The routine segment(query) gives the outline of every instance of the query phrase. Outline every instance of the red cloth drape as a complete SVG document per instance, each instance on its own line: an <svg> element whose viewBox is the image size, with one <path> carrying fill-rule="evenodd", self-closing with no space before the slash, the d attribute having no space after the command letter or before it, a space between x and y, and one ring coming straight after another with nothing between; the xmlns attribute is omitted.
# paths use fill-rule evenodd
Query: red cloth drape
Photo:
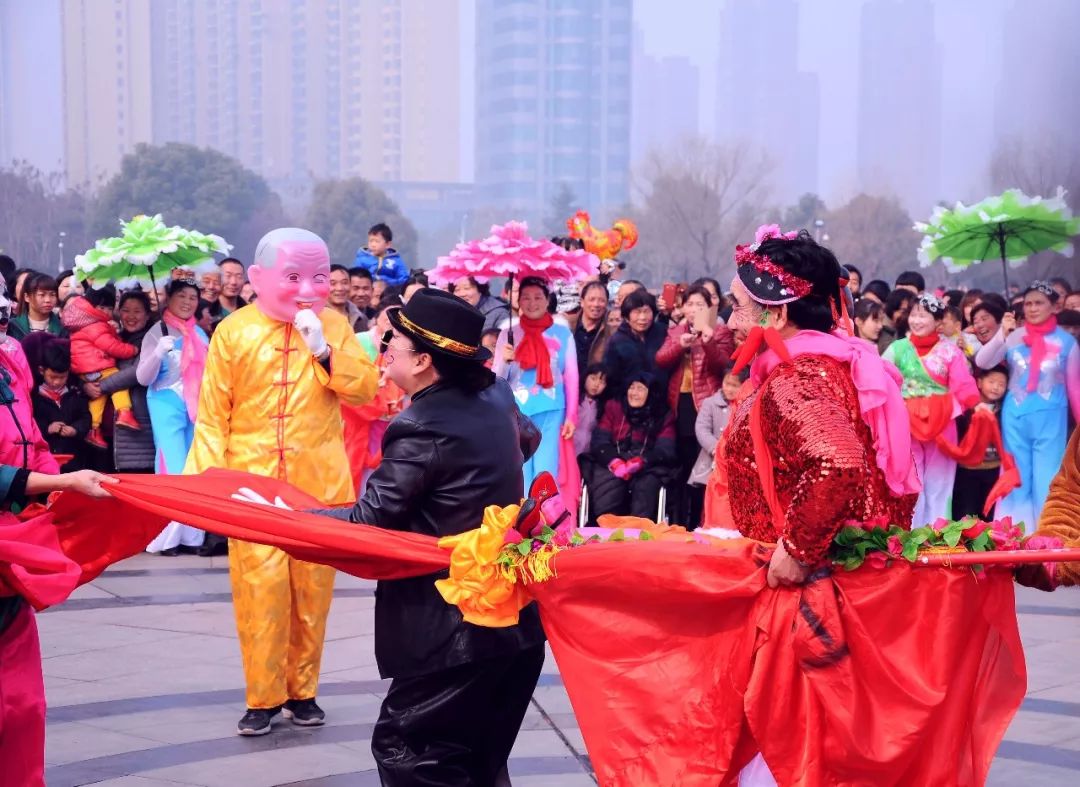
<svg viewBox="0 0 1080 787"><path fill-rule="evenodd" d="M1026 691L1026 670L1016 622L1011 575L1002 571L978 580L969 572L909 568L834 573L800 588L767 590L765 581L767 552L762 546L738 540L729 548L668 542L633 542L591 545L557 557L558 579L528 587L540 603L543 624L602 785L735 785L739 769L760 750L780 785L978 785L984 782L995 751Z"/></svg>
<svg viewBox="0 0 1080 787"><path fill-rule="evenodd" d="M988 517L996 502L1021 485L1021 478L1013 456L1005 450L999 424L996 417L990 412L983 410L976 410L972 416L968 430L959 445L952 445L940 433L934 441L940 450L959 464L965 466L974 466L982 462L989 446L994 445L1001 460L1001 473L997 481L990 491L984 504L983 514Z"/></svg>
<svg viewBox="0 0 1080 787"><path fill-rule="evenodd" d="M732 514L728 495L729 489L726 462L722 459L726 441L723 434L719 439L716 448L716 460L714 468L707 481L705 492L702 522L704 527L734 529L734 520Z"/></svg>
<svg viewBox="0 0 1080 787"><path fill-rule="evenodd" d="M951 393L944 393L921 397L908 398L904 400L910 417L912 436L922 442L935 441L953 419L954 399Z"/></svg>
<svg viewBox="0 0 1080 787"><path fill-rule="evenodd" d="M587 545L558 554L555 579L526 586L540 604L543 622L601 785L734 785L740 768L759 750L781 785L982 785L996 749L1026 690L1026 674L1009 572L991 572L980 578L963 571L902 566L833 573L799 588L767 589L765 578L769 547L744 540L726 542L633 541ZM302 513L241 503L228 498L242 485L300 508L315 502L281 482L230 471L213 471L196 477L124 476L112 500L95 501L73 494L61 495L52 510L64 552L81 565L84 582L113 562L142 549L170 517L226 535L281 546L301 559L316 560L364 578L396 578L434 572L450 563L431 537L350 524Z"/></svg>
<svg viewBox="0 0 1080 787"><path fill-rule="evenodd" d="M95 501L76 494L61 494L52 508L63 551L82 567L82 582L90 581L113 563L141 552L169 520L177 520L224 536L278 546L298 558L326 564L353 575L374 579L402 578L434 572L449 566L449 553L438 548L436 538L413 533L385 530L365 525L357 525L307 513L302 509L325 508L318 501L281 481L230 470L212 470L197 476L121 475L121 484L110 488L113 498ZM277 495L296 510L292 511L231 500L230 495L242 487L250 488L272 501Z"/></svg>
<svg viewBox="0 0 1080 787"><path fill-rule="evenodd" d="M17 515L5 512L0 513L0 595L20 595L30 602L34 608L40 610L65 600L78 584L80 576L80 566L63 553L53 521L53 513L35 504Z"/></svg>
<svg viewBox="0 0 1080 787"><path fill-rule="evenodd" d="M357 407L342 405L341 410L344 428L345 446L355 491L361 488L364 474L367 470L376 468L381 460L381 452L372 455L370 448L370 438L373 418L367 411L369 406Z"/></svg>

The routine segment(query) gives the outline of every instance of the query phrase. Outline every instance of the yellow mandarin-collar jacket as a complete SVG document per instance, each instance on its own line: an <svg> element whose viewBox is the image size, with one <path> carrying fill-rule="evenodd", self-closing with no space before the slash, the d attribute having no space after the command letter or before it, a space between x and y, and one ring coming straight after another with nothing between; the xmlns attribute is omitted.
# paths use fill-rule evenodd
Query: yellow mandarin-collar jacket
<svg viewBox="0 0 1080 787"><path fill-rule="evenodd" d="M378 373L342 316L326 308L320 315L330 354L329 372L314 358L294 325L268 318L253 304L229 315L216 329L209 348L201 391L194 440L184 469L189 475L215 467L237 469L286 481L329 505L346 504L355 499L344 441L339 400L351 405L364 405L376 394Z"/></svg>

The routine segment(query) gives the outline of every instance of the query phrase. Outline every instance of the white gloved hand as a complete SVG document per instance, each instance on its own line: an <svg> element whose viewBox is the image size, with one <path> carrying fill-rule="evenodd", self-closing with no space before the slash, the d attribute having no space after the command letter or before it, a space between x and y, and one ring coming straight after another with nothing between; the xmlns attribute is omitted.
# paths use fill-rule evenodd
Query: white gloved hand
<svg viewBox="0 0 1080 787"><path fill-rule="evenodd" d="M165 335L160 337L155 348L155 353L160 357L164 357L175 348L176 341L175 337L169 335Z"/></svg>
<svg viewBox="0 0 1080 787"><path fill-rule="evenodd" d="M327 356L329 349L324 337L322 323L318 316L310 309L302 309L297 312L294 318L294 325L301 335L312 354L317 358L321 360Z"/></svg>
<svg viewBox="0 0 1080 787"><path fill-rule="evenodd" d="M231 495L231 498L238 501L270 506L287 510L294 510L282 500L280 496L275 497L274 503L272 503L252 489L246 487L242 487L235 493Z"/></svg>

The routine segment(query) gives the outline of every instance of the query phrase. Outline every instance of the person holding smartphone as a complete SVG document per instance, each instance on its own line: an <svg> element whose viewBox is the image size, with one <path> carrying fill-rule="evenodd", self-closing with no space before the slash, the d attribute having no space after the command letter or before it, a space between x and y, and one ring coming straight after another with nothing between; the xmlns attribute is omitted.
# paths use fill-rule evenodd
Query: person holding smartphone
<svg viewBox="0 0 1080 787"><path fill-rule="evenodd" d="M672 497L673 521L693 529L700 523L703 500L703 488L689 487L688 480L699 453L696 431L697 415L703 401L716 393L722 385L724 373L734 349L734 336L726 326L716 324L711 308L713 304L711 293L704 286L694 285L687 290L683 307L684 321L671 327L664 342L656 356L656 364L669 375L667 389L668 405L676 415L676 444L679 461L679 472Z"/></svg>

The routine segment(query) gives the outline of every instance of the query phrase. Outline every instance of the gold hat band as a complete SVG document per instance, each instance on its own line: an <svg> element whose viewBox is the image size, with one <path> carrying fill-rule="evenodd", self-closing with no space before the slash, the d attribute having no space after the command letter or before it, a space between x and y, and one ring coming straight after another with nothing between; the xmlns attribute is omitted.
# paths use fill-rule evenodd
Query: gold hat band
<svg viewBox="0 0 1080 787"><path fill-rule="evenodd" d="M414 323L404 314L403 310L398 310L398 317L403 325L412 332L437 347L463 356L472 357L478 354L479 349L429 331Z"/></svg>

